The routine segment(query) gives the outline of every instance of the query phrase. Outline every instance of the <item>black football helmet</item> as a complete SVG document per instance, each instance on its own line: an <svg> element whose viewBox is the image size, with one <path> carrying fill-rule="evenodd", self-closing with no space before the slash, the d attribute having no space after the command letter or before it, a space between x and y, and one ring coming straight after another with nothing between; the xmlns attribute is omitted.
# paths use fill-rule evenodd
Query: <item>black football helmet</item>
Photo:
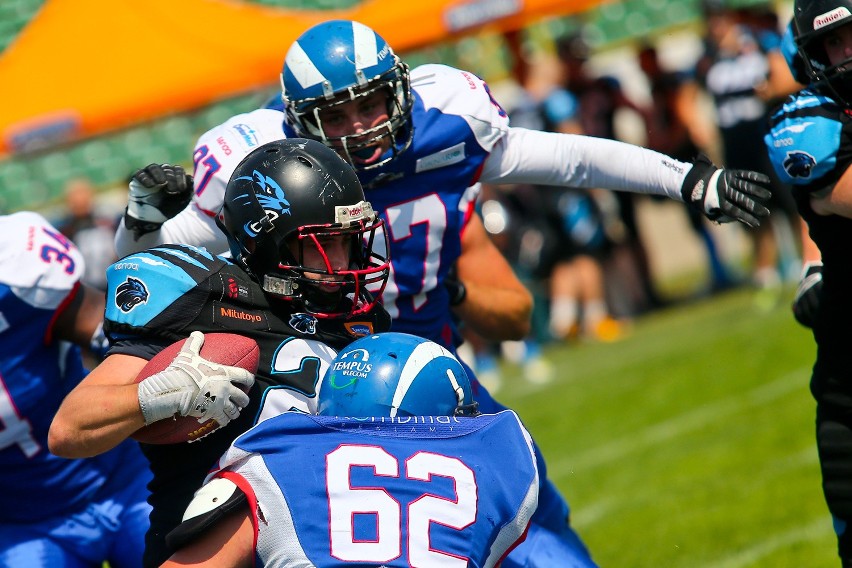
<svg viewBox="0 0 852 568"><path fill-rule="evenodd" d="M827 90L826 94L834 98L848 107L852 102L852 58L832 66L823 45L823 40L828 33L841 26L852 24L852 0L796 0L794 6L793 24L795 41L810 83L817 88Z"/></svg>
<svg viewBox="0 0 852 568"><path fill-rule="evenodd" d="M275 297L301 302L304 310L318 317L343 317L360 314L372 309L386 284L389 272L388 249L383 223L367 201L355 171L334 151L317 141L296 138L271 142L256 149L243 159L233 172L226 188L220 226L227 235L233 259L260 283L265 292ZM341 235L349 238L349 267L343 270L333 268L323 242ZM303 260L306 244L318 251L326 268L306 267Z"/></svg>

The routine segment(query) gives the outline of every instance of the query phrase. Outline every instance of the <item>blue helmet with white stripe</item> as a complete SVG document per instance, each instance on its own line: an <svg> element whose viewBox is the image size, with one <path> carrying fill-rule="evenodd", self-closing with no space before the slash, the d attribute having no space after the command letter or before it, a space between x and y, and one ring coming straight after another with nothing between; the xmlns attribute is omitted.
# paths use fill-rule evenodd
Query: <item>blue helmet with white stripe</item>
<svg viewBox="0 0 852 568"><path fill-rule="evenodd" d="M357 168L371 170L388 162L410 146L412 129L410 119L412 104L408 66L398 58L384 39L372 29L358 22L347 20L332 20L311 27L294 42L287 53L281 75L282 95L287 122L299 136L318 140L333 148ZM366 97L378 91L387 91L387 120L356 134L333 137L327 135L321 119L321 111ZM366 164L352 158L368 152L389 139L389 148L380 159Z"/></svg>
<svg viewBox="0 0 852 568"><path fill-rule="evenodd" d="M470 416L478 414L477 405L473 400L470 381L462 365L447 349L429 340L405 333L389 332L360 338L339 352L326 373L318 392L318 414L328 416L373 417L436 416Z"/></svg>

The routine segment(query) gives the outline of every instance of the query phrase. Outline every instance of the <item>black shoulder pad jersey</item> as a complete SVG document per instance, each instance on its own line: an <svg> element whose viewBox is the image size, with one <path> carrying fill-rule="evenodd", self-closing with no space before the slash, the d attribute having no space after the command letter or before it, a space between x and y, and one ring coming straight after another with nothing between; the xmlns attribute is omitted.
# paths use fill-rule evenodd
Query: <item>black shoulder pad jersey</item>
<svg viewBox="0 0 852 568"><path fill-rule="evenodd" d="M807 223L810 235L819 248L824 262L822 304L832 308L819 311L813 329L824 361L829 352L837 355L835 365L839 368L848 369L849 322L852 317L852 264L848 260L850 248L848 237L852 240L852 219L838 215L818 215L810 205L811 194L822 195L831 191L852 164L852 110L836 103L829 97L815 90L805 89L788 98L771 116L769 133L764 138L773 165L781 180L792 186L799 213Z"/></svg>
<svg viewBox="0 0 852 568"><path fill-rule="evenodd" d="M186 337L193 331L238 333L255 339L260 347L260 361L255 383L250 393L250 402L237 419L210 435L196 442L171 445L142 445L155 476L151 484L152 528L163 535L179 523L184 510L209 469L237 436L261 419L290 410L313 412L315 408L315 387L337 350L361 336L390 329L390 318L380 305L371 313L352 320L317 318L309 314L293 312L288 301L271 303L260 287L240 267L226 259L188 245L163 245L123 258L109 267L105 329L113 344L108 354L123 353L149 359L166 345Z"/></svg>

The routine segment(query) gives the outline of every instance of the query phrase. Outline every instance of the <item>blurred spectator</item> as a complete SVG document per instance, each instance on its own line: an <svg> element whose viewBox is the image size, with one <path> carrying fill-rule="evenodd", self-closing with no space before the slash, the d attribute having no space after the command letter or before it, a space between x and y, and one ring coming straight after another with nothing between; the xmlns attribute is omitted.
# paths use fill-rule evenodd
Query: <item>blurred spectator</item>
<svg viewBox="0 0 852 568"><path fill-rule="evenodd" d="M106 291L106 269L116 258L114 240L117 218L110 218L97 212L95 201L96 192L90 180L83 178L76 178L68 181L65 187L65 204L67 216L57 222L57 227L61 233L73 241L83 255L85 262L85 272L82 278L83 282L102 291Z"/></svg>
<svg viewBox="0 0 852 568"><path fill-rule="evenodd" d="M557 132L570 132L576 127L578 133L596 137L617 140L615 124L616 113L622 109L629 109L641 115L647 111L627 98L616 78L608 76L595 77L588 70L590 50L581 33L571 33L556 40L556 51L563 70L563 90L553 92L544 103L548 129ZM617 219L612 216L605 219L609 235L614 245L604 268L615 276L608 279L610 307L620 317L629 317L666 304L657 292L652 278L647 252L638 229L635 208L636 194L629 192L609 192L601 197L601 211L615 213ZM568 115L565 102L568 95L576 100L576 109ZM565 121L570 120L577 125L566 128Z"/></svg>
<svg viewBox="0 0 852 568"><path fill-rule="evenodd" d="M714 101L725 167L756 170L769 175L775 189L770 203L771 217L757 229L747 229L754 247L752 281L760 293L756 298L759 307L768 308L780 300L782 277L796 277L800 263L797 254L788 243L793 242L800 229L791 230L790 223L798 223L798 217L790 190L784 187L773 170L762 142L767 131L768 115L774 102L793 91L795 83L780 49L781 39L780 28L766 23L774 21L767 9L735 10L716 0L705 3L707 30L705 41L705 52L697 64L697 74ZM784 245L786 256L795 258L779 258L779 244Z"/></svg>
<svg viewBox="0 0 852 568"><path fill-rule="evenodd" d="M664 69L655 46L647 44L639 49L637 57L640 68L647 78L651 101L651 107L646 115L647 147L669 155L683 161L690 161L702 151L711 154L716 140L716 127L699 108L699 88L694 78L685 72L669 71ZM719 253L717 245L704 217L689 207L683 207L691 228L699 238L707 254L710 291L724 290L735 284L734 280L729 274Z"/></svg>

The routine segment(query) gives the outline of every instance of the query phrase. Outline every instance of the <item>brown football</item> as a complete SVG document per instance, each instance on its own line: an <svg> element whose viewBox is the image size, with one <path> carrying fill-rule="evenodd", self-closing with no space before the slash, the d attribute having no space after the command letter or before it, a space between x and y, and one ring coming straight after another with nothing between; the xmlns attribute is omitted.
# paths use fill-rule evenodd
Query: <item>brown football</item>
<svg viewBox="0 0 852 568"><path fill-rule="evenodd" d="M241 335L229 333L205 333L200 355L207 360L224 365L244 368L252 373L257 373L260 351L256 342L252 339ZM138 441L150 444L172 444L195 441L217 430L221 426L213 419L201 424L196 417L175 415L172 419L164 419L139 429L130 436ZM167 368L177 355L187 339L182 339L165 348L149 361L136 377L136 383Z"/></svg>

